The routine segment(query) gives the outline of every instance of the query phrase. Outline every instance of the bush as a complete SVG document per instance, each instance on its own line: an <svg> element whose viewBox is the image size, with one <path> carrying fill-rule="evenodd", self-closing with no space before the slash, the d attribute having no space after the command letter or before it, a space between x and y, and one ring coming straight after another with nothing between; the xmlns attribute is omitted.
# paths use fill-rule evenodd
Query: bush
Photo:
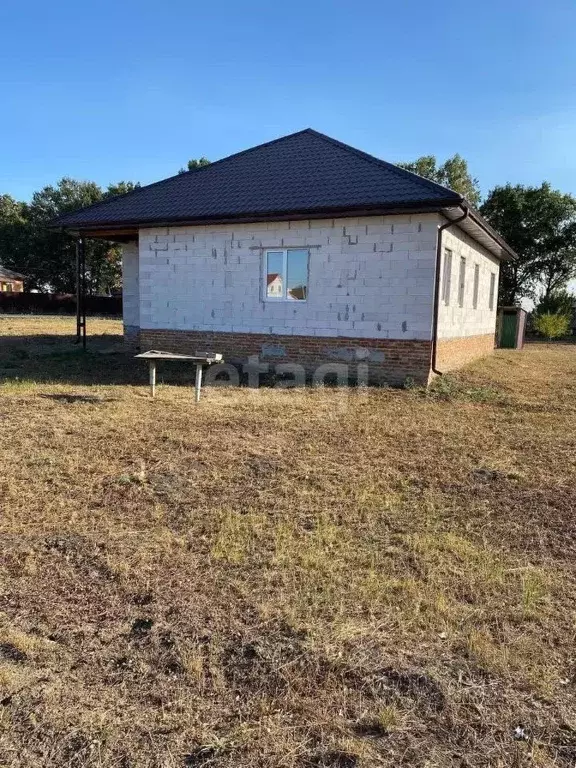
<svg viewBox="0 0 576 768"><path fill-rule="evenodd" d="M533 323L535 330L544 336L549 340L567 335L570 327L571 317L565 314L546 312L535 316Z"/></svg>

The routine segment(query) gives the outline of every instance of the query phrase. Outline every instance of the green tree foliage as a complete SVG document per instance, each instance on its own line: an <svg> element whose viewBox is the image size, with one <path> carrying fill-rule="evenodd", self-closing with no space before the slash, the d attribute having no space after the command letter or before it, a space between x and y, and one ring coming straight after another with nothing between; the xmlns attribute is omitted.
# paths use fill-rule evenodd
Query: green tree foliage
<svg viewBox="0 0 576 768"><path fill-rule="evenodd" d="M481 197L478 180L471 176L468 168L467 161L458 154L446 160L442 165L438 165L436 157L432 155L423 156L412 162L396 164L403 168L449 188L464 196L469 203L475 207L479 205Z"/></svg>
<svg viewBox="0 0 576 768"><path fill-rule="evenodd" d="M550 340L566 336L569 330L571 318L564 314L547 312L542 314L536 315L533 320L533 326L536 331Z"/></svg>
<svg viewBox="0 0 576 768"><path fill-rule="evenodd" d="M68 234L48 229L46 224L59 215L131 191L139 185L124 181L114 184L103 190L95 183L63 178L55 185L50 185L35 193L29 204L19 203L6 195L0 197L0 263L27 276L27 288L60 292L74 292L76 279L75 266L76 242ZM90 293L106 293L121 284L121 251L118 246L104 241L88 240L86 246L87 288Z"/></svg>
<svg viewBox="0 0 576 768"><path fill-rule="evenodd" d="M114 184L110 184L107 189L103 193L103 198L106 199L108 198L126 194L133 191L141 186L139 182L121 181Z"/></svg>
<svg viewBox="0 0 576 768"><path fill-rule="evenodd" d="M25 262L28 249L28 233L26 221L27 211L27 206L23 203L17 201L9 195L0 195L0 264L20 272L21 265Z"/></svg>
<svg viewBox="0 0 576 768"><path fill-rule="evenodd" d="M209 165L211 161L204 156L198 159L189 159L186 168L180 168L178 172L179 174L185 173L189 171L193 171L203 167Z"/></svg>
<svg viewBox="0 0 576 768"><path fill-rule="evenodd" d="M568 281L576 276L576 198L552 189L549 183L544 183L539 187L506 184L491 191L481 208L482 214L513 248L518 255L518 259L502 263L500 283L500 302L506 304L516 304L524 297L534 298L539 285L543 287L544 297L564 289Z"/></svg>
<svg viewBox="0 0 576 768"><path fill-rule="evenodd" d="M47 224L59 215L102 200L102 190L93 182L83 182L64 177L55 186L50 185L35 193L28 208L29 242L29 260L22 270L39 290L47 288L59 292L73 292L75 285L75 241L65 233L47 229ZM89 275L101 256L102 244L90 242L87 251L87 264ZM93 290L92 280L88 280L89 291Z"/></svg>
<svg viewBox="0 0 576 768"><path fill-rule="evenodd" d="M576 295L564 289L552 292L547 295L542 295L539 299L535 307L534 311L536 315L547 313L558 314L562 314L571 318L576 307Z"/></svg>

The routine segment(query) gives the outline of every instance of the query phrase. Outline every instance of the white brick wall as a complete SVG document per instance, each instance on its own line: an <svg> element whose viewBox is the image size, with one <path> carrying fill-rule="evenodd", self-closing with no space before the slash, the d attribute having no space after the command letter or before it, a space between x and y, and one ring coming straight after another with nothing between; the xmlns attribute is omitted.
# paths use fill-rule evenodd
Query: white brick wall
<svg viewBox="0 0 576 768"><path fill-rule="evenodd" d="M452 275L449 305L440 300L438 323L438 338L453 338L494 333L495 329L498 287L499 261L479 244L455 226L444 231L442 238L443 251L442 260L445 255L444 248L452 250ZM461 257L466 259L465 276L465 286L463 307L459 306L458 296L460 261ZM474 265L479 264L479 285L477 309L473 308ZM490 273L496 274L493 310L489 310ZM441 274L443 280L444 272L442 263Z"/></svg>
<svg viewBox="0 0 576 768"><path fill-rule="evenodd" d="M127 333L136 328L219 331L399 339L429 339L431 334L432 302L437 228L442 219L435 214L412 216L382 216L323 220L141 229L139 247L130 243L123 247L123 281L124 325ZM440 302L438 336L448 338L493 333L495 328L499 261L457 227L443 232L443 247L453 250L451 294L448 306ZM265 248L310 247L309 297L306 302L268 302L263 299L262 275ZM466 259L464 307L458 306L460 256ZM479 264L478 309L473 309L474 264ZM489 309L490 273L496 274L494 309Z"/></svg>
<svg viewBox="0 0 576 768"><path fill-rule="evenodd" d="M128 243L123 246L122 253L122 272L123 294L123 321L125 334L129 335L132 329L137 330L140 324L140 306L139 283L139 256L137 243Z"/></svg>
<svg viewBox="0 0 576 768"><path fill-rule="evenodd" d="M139 286L134 286L132 250L125 259L125 323L136 318L132 297L140 294L139 325L145 329L197 330L399 339L429 339L431 335L434 273L438 216L433 213L414 216L376 216L357 218L141 229L139 243ZM304 302L272 302L264 300L262 283L264 248L292 247L310 248L308 300Z"/></svg>

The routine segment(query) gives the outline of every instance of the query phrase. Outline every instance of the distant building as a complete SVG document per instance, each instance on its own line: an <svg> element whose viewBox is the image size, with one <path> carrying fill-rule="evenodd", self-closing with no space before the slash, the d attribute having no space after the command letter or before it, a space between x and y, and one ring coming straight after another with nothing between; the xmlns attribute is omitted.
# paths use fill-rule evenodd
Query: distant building
<svg viewBox="0 0 576 768"><path fill-rule="evenodd" d="M282 281L282 276L277 273L267 274L267 297L282 297L283 292Z"/></svg>
<svg viewBox="0 0 576 768"><path fill-rule="evenodd" d="M25 276L16 272L0 266L0 292L23 292Z"/></svg>

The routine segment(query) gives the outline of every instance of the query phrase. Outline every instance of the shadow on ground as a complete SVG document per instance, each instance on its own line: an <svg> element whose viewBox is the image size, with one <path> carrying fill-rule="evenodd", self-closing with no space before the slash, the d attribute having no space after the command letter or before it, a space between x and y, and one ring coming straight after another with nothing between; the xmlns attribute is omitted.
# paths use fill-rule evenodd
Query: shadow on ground
<svg viewBox="0 0 576 768"><path fill-rule="evenodd" d="M86 351L75 343L75 336L49 335L19 336L0 336L0 384L19 382L58 383L69 383L89 385L142 384L147 381L147 365L134 359L134 351L124 348L118 336L105 334L89 336ZM169 377L176 382L187 380L188 385L193 373L174 370Z"/></svg>
<svg viewBox="0 0 576 768"><path fill-rule="evenodd" d="M148 381L148 366L145 360L135 360L136 350L125 347L119 334L95 334L88 337L85 352L72 335L50 334L32 335L0 335L0 384L32 383L90 385L146 385ZM156 382L188 387L194 384L195 366L190 363L171 360L158 365ZM290 375L285 379L272 373L260 375L259 386L273 387L282 382L291 382ZM204 380L204 387L227 385L229 380L226 371L217 374L217 381ZM337 385L337 375L327 374L322 385L330 387ZM250 386L247 372L238 370L240 386ZM309 376L306 383L312 383Z"/></svg>
<svg viewBox="0 0 576 768"><path fill-rule="evenodd" d="M146 386L148 382L148 365L145 360L135 360L136 349L124 347L121 336L114 333L88 336L86 350L76 343L75 336L56 334L0 336L0 385L35 383L42 384L68 384L92 386L113 385L129 385ZM171 360L158 365L156 383L190 387L194 384L195 366L190 363ZM64 395L44 395L53 399L63 401L72 396ZM90 398L102 399L99 395L76 396L84 402L88 402ZM266 381L263 376L261 386L274 385L274 380ZM247 384L246 376L240 375L242 384ZM215 385L204 380L204 388ZM222 384L228 380L225 374Z"/></svg>

